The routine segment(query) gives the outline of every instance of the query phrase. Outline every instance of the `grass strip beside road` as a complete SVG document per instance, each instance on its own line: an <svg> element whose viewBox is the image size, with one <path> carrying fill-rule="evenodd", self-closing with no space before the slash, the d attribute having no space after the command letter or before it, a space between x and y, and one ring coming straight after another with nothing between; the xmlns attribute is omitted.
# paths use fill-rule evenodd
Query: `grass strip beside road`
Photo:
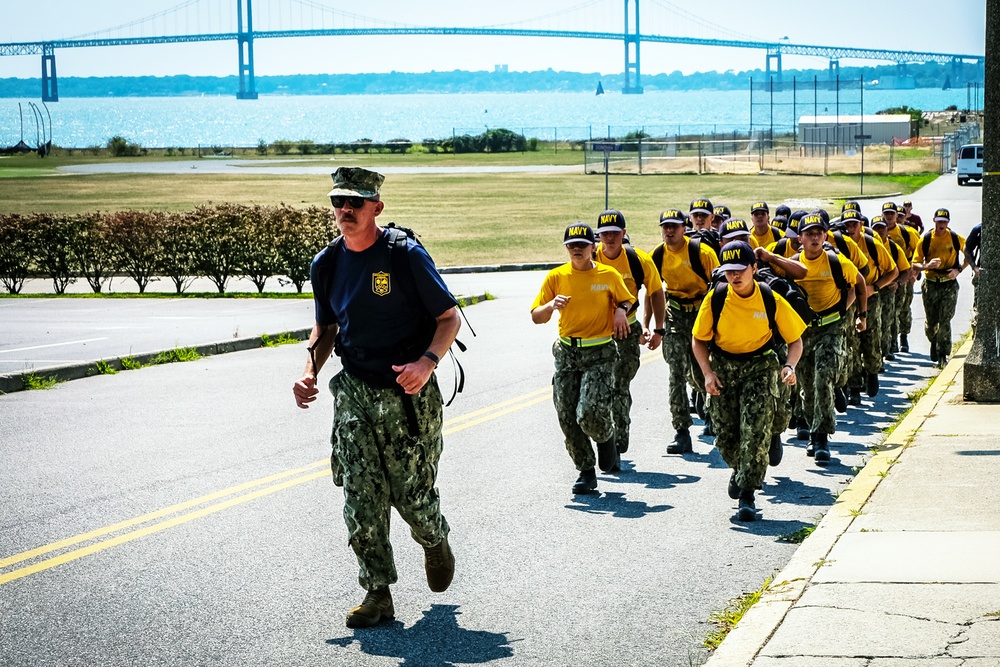
<svg viewBox="0 0 1000 667"><path fill-rule="evenodd" d="M0 559L0 569L125 530L134 529L8 572L0 573L0 585L68 563L122 544L154 534L238 505L330 475L328 459L324 458L299 468L285 471L230 487L142 515ZM552 387L545 387L444 421L444 435L450 435L483 423L532 406L551 398ZM152 521L157 522L137 528ZM242 493L256 488L253 492Z"/></svg>

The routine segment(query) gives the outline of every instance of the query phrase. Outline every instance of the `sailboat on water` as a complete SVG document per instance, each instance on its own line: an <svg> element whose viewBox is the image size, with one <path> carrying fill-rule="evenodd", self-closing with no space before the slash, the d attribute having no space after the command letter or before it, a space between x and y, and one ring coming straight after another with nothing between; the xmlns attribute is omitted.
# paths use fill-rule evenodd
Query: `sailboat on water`
<svg viewBox="0 0 1000 667"><path fill-rule="evenodd" d="M595 95L599 96L604 94L604 90L601 82L599 81L595 94Z"/></svg>

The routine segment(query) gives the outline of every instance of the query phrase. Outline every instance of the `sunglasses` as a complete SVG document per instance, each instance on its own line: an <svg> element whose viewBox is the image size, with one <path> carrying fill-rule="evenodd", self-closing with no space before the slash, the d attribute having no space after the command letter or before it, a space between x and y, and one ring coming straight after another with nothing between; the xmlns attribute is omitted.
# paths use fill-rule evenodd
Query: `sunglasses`
<svg viewBox="0 0 1000 667"><path fill-rule="evenodd" d="M347 204L356 209L361 208L365 205L365 203L372 200L356 196L331 196L331 202L334 208L343 208Z"/></svg>
<svg viewBox="0 0 1000 667"><path fill-rule="evenodd" d="M568 248L573 249L582 249L587 247L593 244L586 242L571 242L565 244Z"/></svg>

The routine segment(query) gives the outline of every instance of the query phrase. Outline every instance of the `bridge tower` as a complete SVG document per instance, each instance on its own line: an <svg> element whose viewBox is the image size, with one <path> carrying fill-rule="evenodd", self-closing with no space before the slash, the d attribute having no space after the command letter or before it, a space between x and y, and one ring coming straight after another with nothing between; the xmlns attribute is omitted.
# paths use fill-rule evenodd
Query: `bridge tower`
<svg viewBox="0 0 1000 667"><path fill-rule="evenodd" d="M239 64L239 90L236 98L255 100L259 98L255 88L253 46L252 9L252 0L236 0L237 4L238 34ZM244 8L246 20L244 25Z"/></svg>
<svg viewBox="0 0 1000 667"><path fill-rule="evenodd" d="M772 62L774 62L776 75L775 79L778 84L782 84L782 58L780 49L776 49L771 52L770 48L766 56L766 74L769 81L772 70Z"/></svg>
<svg viewBox="0 0 1000 667"><path fill-rule="evenodd" d="M58 91L56 71L56 65L54 48L51 44L45 43L42 46L42 56L41 60L42 72L42 93L41 98L43 102L54 102L58 101Z"/></svg>
<svg viewBox="0 0 1000 667"><path fill-rule="evenodd" d="M639 17L639 0L624 0L624 37L625 59L625 83L623 89L623 94L643 94L640 78L640 40ZM630 35L630 16L629 7L630 3L634 5L634 30ZM634 86L631 78L634 73Z"/></svg>

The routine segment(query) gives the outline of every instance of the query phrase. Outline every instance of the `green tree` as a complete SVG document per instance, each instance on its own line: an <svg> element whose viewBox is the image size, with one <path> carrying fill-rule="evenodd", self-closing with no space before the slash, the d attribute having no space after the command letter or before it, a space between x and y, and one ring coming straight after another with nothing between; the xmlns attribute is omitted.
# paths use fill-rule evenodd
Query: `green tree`
<svg viewBox="0 0 1000 667"><path fill-rule="evenodd" d="M103 285L112 278L118 267L118 257L112 240L108 217L98 212L76 215L71 222L77 226L77 232L73 237L73 245L71 249L76 258L80 271L87 281L94 293L102 292Z"/></svg>

